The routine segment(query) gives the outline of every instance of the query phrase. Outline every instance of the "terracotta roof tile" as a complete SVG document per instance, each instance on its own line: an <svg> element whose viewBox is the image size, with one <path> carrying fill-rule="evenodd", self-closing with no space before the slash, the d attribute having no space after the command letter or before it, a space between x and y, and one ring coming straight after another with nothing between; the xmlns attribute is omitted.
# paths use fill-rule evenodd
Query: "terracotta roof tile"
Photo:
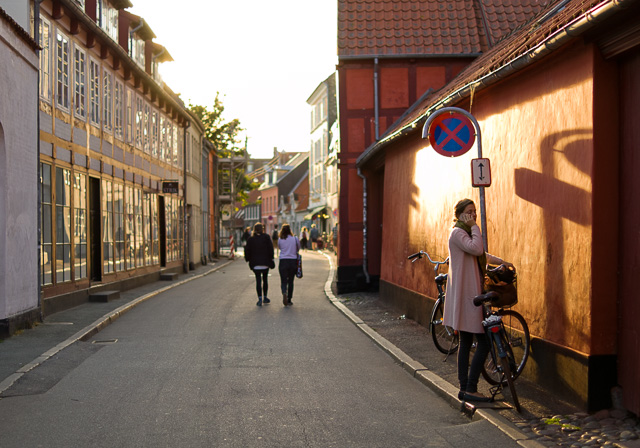
<svg viewBox="0 0 640 448"><path fill-rule="evenodd" d="M423 54L427 55L474 54L486 51L489 47L540 10L549 0L383 0L338 0L338 57L358 57L391 55L395 56ZM459 39L443 39L460 36ZM367 33L356 33L365 29Z"/></svg>

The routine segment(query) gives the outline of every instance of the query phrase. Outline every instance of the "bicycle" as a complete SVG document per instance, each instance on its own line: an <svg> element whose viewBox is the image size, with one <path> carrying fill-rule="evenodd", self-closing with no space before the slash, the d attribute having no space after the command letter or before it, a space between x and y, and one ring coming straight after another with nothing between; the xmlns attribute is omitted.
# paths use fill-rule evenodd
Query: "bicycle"
<svg viewBox="0 0 640 448"><path fill-rule="evenodd" d="M529 355L530 347L530 336L528 327L525 320L519 313L504 308L514 305L517 301L517 295L507 301L506 295L496 291L491 291L477 296L473 300L474 305L483 307L483 325L484 331L490 343L489 355L482 372L483 377L492 385L490 392L493 398L508 385L516 410L521 413L521 410L514 383L523 370ZM505 325L505 317L509 318ZM512 289L515 291L515 284Z"/></svg>
<svg viewBox="0 0 640 448"><path fill-rule="evenodd" d="M458 349L458 334L453 328L443 325L443 318L445 298L445 288L448 274L438 274L439 267L444 264L448 264L449 256L443 261L436 261L432 260L428 253L421 250L420 252L411 255L407 258L413 261L412 263L426 256L429 261L434 265L435 280L438 291L438 297L432 309L431 316L429 323L429 332L431 333L434 344L437 349L444 354L449 355L455 353Z"/></svg>

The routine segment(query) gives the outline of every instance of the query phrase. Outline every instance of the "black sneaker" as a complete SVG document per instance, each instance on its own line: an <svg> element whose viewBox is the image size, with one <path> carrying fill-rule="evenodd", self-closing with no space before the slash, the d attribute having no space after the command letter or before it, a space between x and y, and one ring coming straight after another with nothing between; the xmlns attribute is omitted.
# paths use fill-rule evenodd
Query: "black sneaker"
<svg viewBox="0 0 640 448"><path fill-rule="evenodd" d="M269 299L265 297L263 300L263 303L266 304L270 303L270 299Z"/></svg>
<svg viewBox="0 0 640 448"><path fill-rule="evenodd" d="M256 304L258 306L262 306L262 299L260 298Z"/></svg>

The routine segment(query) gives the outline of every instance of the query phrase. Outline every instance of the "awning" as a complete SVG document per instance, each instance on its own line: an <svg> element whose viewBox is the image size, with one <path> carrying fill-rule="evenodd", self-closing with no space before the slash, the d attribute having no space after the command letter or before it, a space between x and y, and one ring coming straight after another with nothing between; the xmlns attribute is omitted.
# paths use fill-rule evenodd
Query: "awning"
<svg viewBox="0 0 640 448"><path fill-rule="evenodd" d="M314 209L308 214L304 216L304 219L307 220L313 220L314 215L316 215L322 211L326 210L326 206L321 206Z"/></svg>

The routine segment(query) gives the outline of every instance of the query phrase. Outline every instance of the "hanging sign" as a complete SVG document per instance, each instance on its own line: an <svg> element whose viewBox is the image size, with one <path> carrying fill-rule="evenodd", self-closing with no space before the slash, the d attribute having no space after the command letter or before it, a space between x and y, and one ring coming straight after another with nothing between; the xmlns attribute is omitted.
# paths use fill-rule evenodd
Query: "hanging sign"
<svg viewBox="0 0 640 448"><path fill-rule="evenodd" d="M491 185L491 177L490 162L488 158L477 158L471 160L472 182L472 187L486 187Z"/></svg>
<svg viewBox="0 0 640 448"><path fill-rule="evenodd" d="M444 156L451 157L455 157L463 155L471 149L475 141L475 128L469 117L457 112L451 113L441 113L431 122L428 131L430 144L435 151Z"/></svg>

